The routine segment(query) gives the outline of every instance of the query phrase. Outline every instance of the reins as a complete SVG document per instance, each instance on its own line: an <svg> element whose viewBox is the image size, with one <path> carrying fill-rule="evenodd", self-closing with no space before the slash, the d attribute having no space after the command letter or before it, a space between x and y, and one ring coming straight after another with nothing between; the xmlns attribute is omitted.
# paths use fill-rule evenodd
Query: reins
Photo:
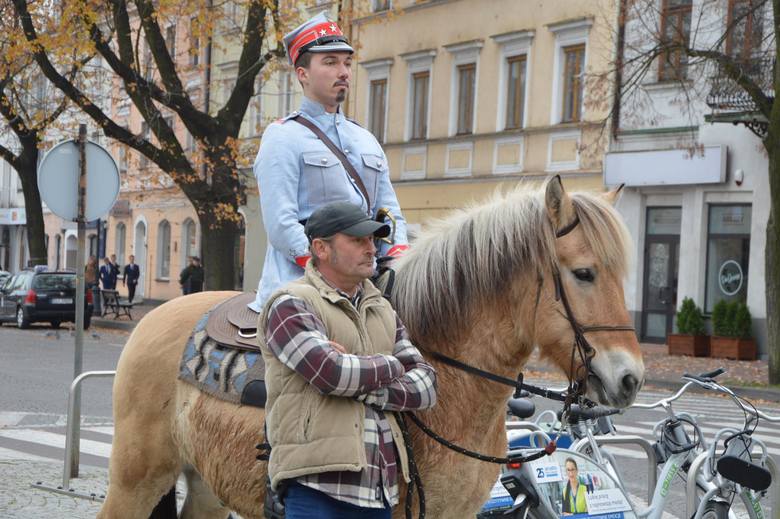
<svg viewBox="0 0 780 519"><path fill-rule="evenodd" d="M565 403L561 420L565 422L572 404L582 398L587 390L587 380L591 372L591 361L596 352L585 336L585 333L601 331L635 331L635 327L628 325L602 325L582 326L575 317L565 291L559 269L553 268L556 301L560 301L564 308L565 314L574 334L571 356L571 362L568 389L564 392L542 388L524 383L522 371L515 380L480 369L437 352L428 352L430 356L448 365L472 375L515 388L516 397L521 390ZM405 509L406 519L412 519L412 510L413 488L417 488L420 501L419 519L425 519L425 497L418 469L413 455L409 433L403 415L408 415L412 422L434 441L460 454L485 462L500 464L505 464L511 461L528 462L553 453L556 447L554 442L534 454L521 458L510 458L490 456L466 449L443 438L433 431L412 412L399 413L399 423L405 440L410 472L410 483L407 487ZM556 239L565 236L575 229L580 222L577 215L571 222L556 232ZM541 276L536 300L538 305L543 280ZM575 362L578 356L581 362L579 367L575 369Z"/></svg>

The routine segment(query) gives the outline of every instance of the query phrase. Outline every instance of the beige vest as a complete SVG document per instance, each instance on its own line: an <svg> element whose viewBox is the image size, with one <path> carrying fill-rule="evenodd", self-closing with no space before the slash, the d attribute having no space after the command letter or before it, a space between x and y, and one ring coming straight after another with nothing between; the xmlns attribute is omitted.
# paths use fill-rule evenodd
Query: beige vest
<svg viewBox="0 0 780 519"><path fill-rule="evenodd" d="M391 354L395 345L396 322L392 307L368 280L363 283L363 295L357 309L324 281L309 261L304 277L290 283L270 297L258 322L258 335L266 368L267 401L266 406L266 423L268 439L273 447L267 469L274 489L280 481L310 474L335 471L360 471L367 466L364 438L365 406L351 398L322 395L302 377L281 363L268 348L264 341L268 312L273 302L282 294L290 294L306 301L323 322L329 339L345 347L348 353L363 355L380 354ZM409 482L407 457L402 435L395 416L387 412L403 476Z"/></svg>

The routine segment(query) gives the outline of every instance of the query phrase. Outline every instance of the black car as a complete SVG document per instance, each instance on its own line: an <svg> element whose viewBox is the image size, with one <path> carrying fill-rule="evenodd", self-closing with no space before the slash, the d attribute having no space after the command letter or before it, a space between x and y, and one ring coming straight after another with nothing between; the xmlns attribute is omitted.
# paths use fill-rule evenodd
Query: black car
<svg viewBox="0 0 780 519"><path fill-rule="evenodd" d="M0 289L0 322L15 322L19 328L27 328L32 322L49 322L53 328L58 328L63 321L75 322L75 296L76 276L75 272L22 271L11 277ZM90 325L93 308L93 300L92 291L87 290L85 298L84 328L87 329Z"/></svg>

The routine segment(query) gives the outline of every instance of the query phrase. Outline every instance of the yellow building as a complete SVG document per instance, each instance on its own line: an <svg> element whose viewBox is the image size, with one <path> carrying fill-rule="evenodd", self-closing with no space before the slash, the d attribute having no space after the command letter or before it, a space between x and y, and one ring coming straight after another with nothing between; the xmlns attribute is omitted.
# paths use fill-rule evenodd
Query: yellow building
<svg viewBox="0 0 780 519"><path fill-rule="evenodd" d="M569 189L602 190L602 158L608 143L607 119L613 88L611 77L598 78L608 70L613 52L612 34L616 12L615 2L607 0L578 1L506 0L443 0L422 2L411 0L356 0L350 34L357 50L349 108L351 114L377 136L386 152L398 198L412 229L425 221L525 179L540 181L552 174L560 174Z"/></svg>

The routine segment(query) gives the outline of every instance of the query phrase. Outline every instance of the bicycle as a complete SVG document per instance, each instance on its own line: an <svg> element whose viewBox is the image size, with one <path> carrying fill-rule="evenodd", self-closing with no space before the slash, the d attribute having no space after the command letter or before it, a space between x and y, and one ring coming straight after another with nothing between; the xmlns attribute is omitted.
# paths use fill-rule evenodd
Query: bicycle
<svg viewBox="0 0 780 519"><path fill-rule="evenodd" d="M552 456L524 465L503 467L500 481L513 500L512 505L503 515L523 519L529 517L537 519L558 518L564 510L563 499L563 466L584 474L588 514L615 514L626 519L637 518L659 519L663 513L670 486L678 473L685 476L687 493L686 516L698 519L719 519L736 517L731 509L736 494L741 497L751 519L766 519L761 504L776 468L763 443L752 435L759 418L772 422L780 422L780 418L767 415L736 395L729 389L713 380L725 371L720 369L709 373L682 376L686 383L675 395L651 404L635 404L632 408L649 409L661 407L666 410L668 416L653 427L657 442L652 444L637 436L617 435L606 418L622 411L598 406L588 407L573 407L561 429L582 437L568 449L560 449ZM712 444L707 445L695 418L688 413L674 411L671 405L694 385L729 395L745 414L743 429L725 428L718 431ZM601 445L633 442L644 448L650 461L648 485L653 491L648 508L639 508L630 502L614 459ZM523 455L524 449L510 449L508 457ZM536 431L532 437L541 438L545 433ZM721 440L724 444L722 453L717 453ZM655 478L657 465L661 465L659 475ZM579 489L580 482L569 482ZM773 508L776 514L780 509L776 503Z"/></svg>

